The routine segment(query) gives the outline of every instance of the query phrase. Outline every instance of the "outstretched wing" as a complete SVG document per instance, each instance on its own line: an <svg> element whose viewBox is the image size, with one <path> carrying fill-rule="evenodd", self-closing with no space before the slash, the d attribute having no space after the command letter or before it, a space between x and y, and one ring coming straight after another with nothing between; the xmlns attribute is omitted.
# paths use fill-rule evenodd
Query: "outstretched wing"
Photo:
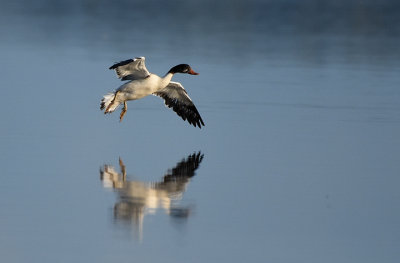
<svg viewBox="0 0 400 263"><path fill-rule="evenodd" d="M137 57L139 58L125 60L115 64L110 67L109 69L115 69L117 76L123 80L133 80L147 78L150 74L145 65L145 57Z"/></svg>
<svg viewBox="0 0 400 263"><path fill-rule="evenodd" d="M191 124L196 127L197 126L200 128L205 125L199 113L194 104L181 84L177 82L170 82L166 87L152 94L160 97L164 99L166 106L173 109L183 120L187 120Z"/></svg>

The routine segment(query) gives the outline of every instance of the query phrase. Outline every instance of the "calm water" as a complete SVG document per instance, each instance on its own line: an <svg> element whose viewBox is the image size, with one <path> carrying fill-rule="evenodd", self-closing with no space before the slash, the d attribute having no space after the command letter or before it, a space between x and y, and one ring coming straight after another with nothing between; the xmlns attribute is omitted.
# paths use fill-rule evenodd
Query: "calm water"
<svg viewBox="0 0 400 263"><path fill-rule="evenodd" d="M2 168L0 188L0 262L360 262L399 262L400 232L400 5L395 1L269 1L111 1L20 1L1 1L0 20L1 93L0 162ZM200 76L178 75L173 78L183 84L202 115L206 125L202 130L190 126L165 107L158 97L150 97L130 103L123 123L118 122L119 111L105 117L98 108L102 95L118 87L121 83L108 68L114 62L136 56L145 56L148 70L162 76L172 65L188 62Z"/></svg>

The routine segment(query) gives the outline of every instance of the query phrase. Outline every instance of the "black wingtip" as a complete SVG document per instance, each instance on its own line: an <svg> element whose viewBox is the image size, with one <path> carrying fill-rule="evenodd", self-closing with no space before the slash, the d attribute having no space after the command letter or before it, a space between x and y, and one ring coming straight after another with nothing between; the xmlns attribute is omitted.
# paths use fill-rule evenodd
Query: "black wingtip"
<svg viewBox="0 0 400 263"><path fill-rule="evenodd" d="M200 115L199 114L200 118L199 120L204 128L205 125ZM201 128L200 122L199 124L198 122L199 128Z"/></svg>
<svg viewBox="0 0 400 263"><path fill-rule="evenodd" d="M133 59L130 59L126 60L116 63L110 67L109 68L110 70L115 69L120 66L122 66L130 63L134 61Z"/></svg>
<svg viewBox="0 0 400 263"><path fill-rule="evenodd" d="M196 108L196 111L198 115L198 119L194 121L197 121L190 124L194 125L196 128L196 124L200 129L205 126L204 122L201 117Z"/></svg>
<svg viewBox="0 0 400 263"><path fill-rule="evenodd" d="M100 110L103 110L105 107L105 102L104 97L101 101L100 106Z"/></svg>
<svg viewBox="0 0 400 263"><path fill-rule="evenodd" d="M196 127L196 124L199 129L200 129L205 126L203 122L201 120L201 123L199 122L191 124L195 127Z"/></svg>

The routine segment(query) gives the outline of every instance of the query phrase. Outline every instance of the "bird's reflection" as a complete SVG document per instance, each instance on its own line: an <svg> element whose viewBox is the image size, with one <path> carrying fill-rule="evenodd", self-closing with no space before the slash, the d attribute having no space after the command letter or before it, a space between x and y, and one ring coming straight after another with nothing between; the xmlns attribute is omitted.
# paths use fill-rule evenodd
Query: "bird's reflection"
<svg viewBox="0 0 400 263"><path fill-rule="evenodd" d="M105 165L100 169L100 178L105 188L112 188L118 193L119 199L114 208L114 217L116 221L123 222L134 225L140 240L142 239L143 227L143 223L145 215L155 213L157 209L162 209L173 218L187 218L190 214L191 208L179 204L188 184L198 168L204 156L201 152L190 154L186 159L177 163L175 167L169 170L159 182L147 182L131 180L127 180L126 168L121 158L119 160L120 172L117 172L113 166Z"/></svg>

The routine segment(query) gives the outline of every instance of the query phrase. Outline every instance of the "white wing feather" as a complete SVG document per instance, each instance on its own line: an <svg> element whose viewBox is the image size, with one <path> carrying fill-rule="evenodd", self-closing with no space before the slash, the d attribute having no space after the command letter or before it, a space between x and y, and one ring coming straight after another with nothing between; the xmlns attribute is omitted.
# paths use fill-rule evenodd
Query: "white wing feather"
<svg viewBox="0 0 400 263"><path fill-rule="evenodd" d="M123 61L122 61L111 66L109 69L115 69L117 76L123 80L131 80L142 79L147 78L150 74L145 65L145 57L137 57L139 58L130 59Z"/></svg>

